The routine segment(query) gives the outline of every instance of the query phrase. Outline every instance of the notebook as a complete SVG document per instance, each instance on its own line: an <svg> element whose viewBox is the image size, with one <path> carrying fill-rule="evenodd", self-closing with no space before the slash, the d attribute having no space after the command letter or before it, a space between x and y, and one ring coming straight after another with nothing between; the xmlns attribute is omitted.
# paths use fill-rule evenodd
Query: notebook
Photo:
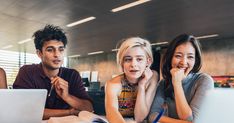
<svg viewBox="0 0 234 123"><path fill-rule="evenodd" d="M47 90L41 89L0 89L0 123L41 123L42 121L42 119L44 108L47 92Z"/></svg>
<svg viewBox="0 0 234 123"><path fill-rule="evenodd" d="M234 122L233 118L234 112L234 89L232 88L224 88L222 89L216 89L208 91L208 93L207 93L203 103L202 103L200 112L198 117L195 121L195 123L232 123Z"/></svg>

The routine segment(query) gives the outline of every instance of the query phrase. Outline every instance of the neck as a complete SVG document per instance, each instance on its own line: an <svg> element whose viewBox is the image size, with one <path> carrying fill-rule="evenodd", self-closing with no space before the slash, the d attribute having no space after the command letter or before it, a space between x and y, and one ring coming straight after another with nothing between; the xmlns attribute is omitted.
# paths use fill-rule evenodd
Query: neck
<svg viewBox="0 0 234 123"><path fill-rule="evenodd" d="M43 65L42 66L43 70L46 76L50 78L53 77L57 76L59 72L59 69L50 69Z"/></svg>
<svg viewBox="0 0 234 123"><path fill-rule="evenodd" d="M127 80L128 84L133 85L139 84L138 83L138 79L134 79L128 78L126 75L125 78Z"/></svg>

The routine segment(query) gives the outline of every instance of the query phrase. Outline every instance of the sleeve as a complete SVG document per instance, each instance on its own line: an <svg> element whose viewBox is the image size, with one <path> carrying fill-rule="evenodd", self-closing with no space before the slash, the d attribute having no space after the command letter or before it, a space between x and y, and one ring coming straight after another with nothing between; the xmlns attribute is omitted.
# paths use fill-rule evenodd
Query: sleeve
<svg viewBox="0 0 234 123"><path fill-rule="evenodd" d="M35 88L34 85L33 85L31 80L32 80L30 77L30 72L31 74L30 70L28 70L27 66L22 66L24 67L21 67L15 80L13 84L13 88L16 89L24 89Z"/></svg>
<svg viewBox="0 0 234 123"><path fill-rule="evenodd" d="M205 74L200 74L196 80L195 93L191 101L190 106L192 110L193 114L193 118L192 118L193 120L196 119L199 114L200 107L202 102L204 99L206 92L212 89L214 89L214 84L213 80L209 75Z"/></svg>
<svg viewBox="0 0 234 123"><path fill-rule="evenodd" d="M162 108L162 107L164 103L164 86L163 81L160 81L160 82L157 89L153 102L150 110L149 116L154 115L156 115L157 116Z"/></svg>
<svg viewBox="0 0 234 123"><path fill-rule="evenodd" d="M81 77L79 73L79 71L78 73L75 69L72 73L71 78L73 79L70 81L73 81L71 85L70 86L70 93L75 96L81 99L83 99L88 100L92 102L92 100L88 95L88 94L85 90L83 83L81 79Z"/></svg>

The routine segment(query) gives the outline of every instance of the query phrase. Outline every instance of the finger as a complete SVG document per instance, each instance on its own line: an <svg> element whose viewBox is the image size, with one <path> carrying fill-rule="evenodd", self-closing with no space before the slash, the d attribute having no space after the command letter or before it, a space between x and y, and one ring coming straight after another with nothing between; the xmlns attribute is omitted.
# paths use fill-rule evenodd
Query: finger
<svg viewBox="0 0 234 123"><path fill-rule="evenodd" d="M55 82L59 79L56 77L51 77L50 80L51 80L51 84L55 84Z"/></svg>
<svg viewBox="0 0 234 123"><path fill-rule="evenodd" d="M68 87L68 82L60 78L55 81L58 88L61 89L67 89Z"/></svg>
<svg viewBox="0 0 234 123"><path fill-rule="evenodd" d="M189 67L185 72L185 76L187 76L191 70Z"/></svg>

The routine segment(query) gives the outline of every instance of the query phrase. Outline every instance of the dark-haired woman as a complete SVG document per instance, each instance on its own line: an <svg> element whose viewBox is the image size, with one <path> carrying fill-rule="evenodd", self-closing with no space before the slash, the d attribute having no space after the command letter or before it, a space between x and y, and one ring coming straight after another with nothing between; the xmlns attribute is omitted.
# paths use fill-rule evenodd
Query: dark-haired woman
<svg viewBox="0 0 234 123"><path fill-rule="evenodd" d="M160 118L159 123L188 123L193 122L199 113L200 105L204 97L204 94L209 90L214 88L213 80L210 76L204 73L200 73L199 71L202 65L201 54L199 43L192 35L183 34L176 37L169 45L165 55L162 62L162 72L163 80L160 81L151 109L149 119L152 122L162 109L163 107L165 110L164 115Z"/></svg>
<svg viewBox="0 0 234 123"><path fill-rule="evenodd" d="M6 89L7 87L6 73L5 72L1 67L0 70L0 89Z"/></svg>

